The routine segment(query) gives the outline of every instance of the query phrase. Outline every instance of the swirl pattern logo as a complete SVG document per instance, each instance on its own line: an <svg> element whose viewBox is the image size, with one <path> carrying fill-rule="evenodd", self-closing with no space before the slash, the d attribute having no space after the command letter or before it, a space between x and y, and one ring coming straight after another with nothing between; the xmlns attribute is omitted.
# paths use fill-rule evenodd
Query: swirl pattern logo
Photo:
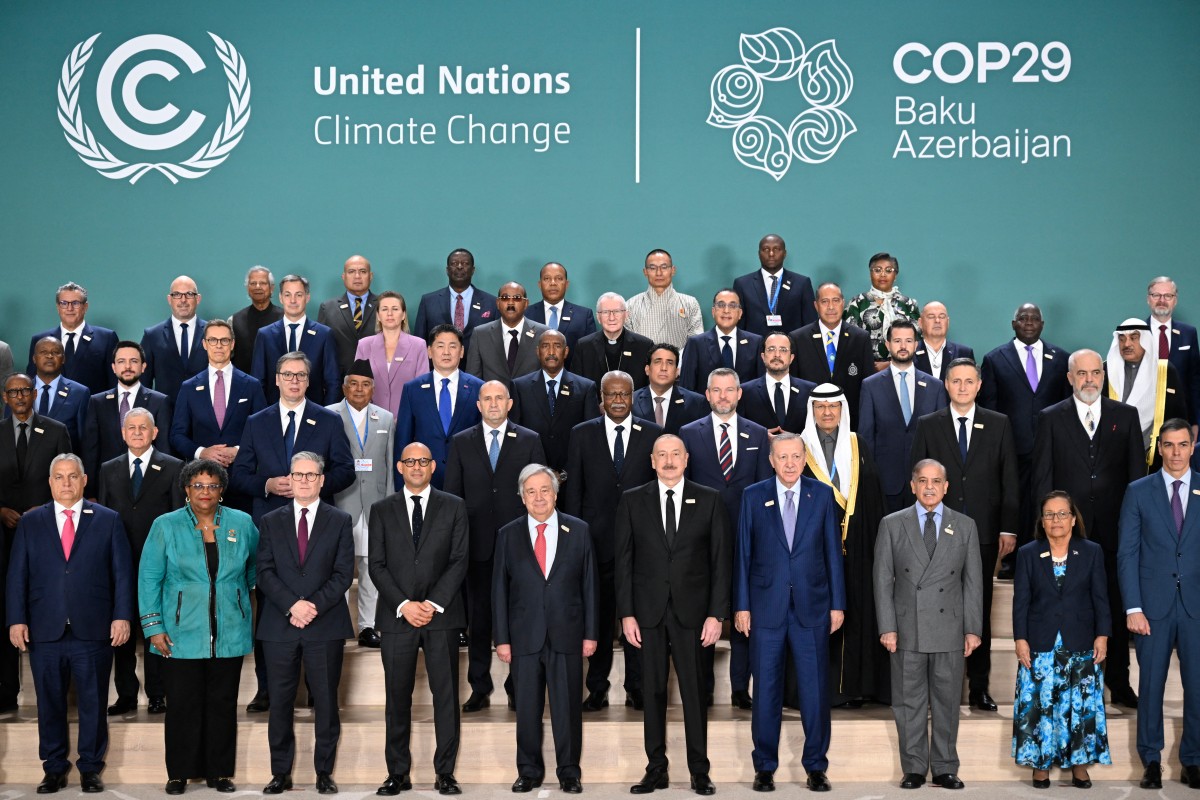
<svg viewBox="0 0 1200 800"><path fill-rule="evenodd" d="M182 179L199 179L225 161L235 146L240 142L250 115L251 88L243 58L230 42L210 32L227 81L229 102L222 121L208 141L190 157L178 162L128 162L118 157L97 139L84 119L80 101L80 85L99 33L77 44L64 61L58 88L58 117L67 141L84 163L111 180L128 180L132 185L149 172L159 172L175 185ZM203 124L206 116L193 110L176 128L164 133L152 134L140 133L127 125L113 103L114 83L126 62L147 51L165 51L177 56L193 74L206 66L197 52L183 41L160 33L134 37L118 46L101 67L97 83L97 105L104 123L115 136L129 146L146 151L161 151L185 143ZM163 61L151 60L139 64L126 72L120 95L126 113L147 125L161 125L178 116L181 110L172 104L156 109L146 109L137 99L137 85L145 76L156 75L169 81L180 75L177 67Z"/></svg>
<svg viewBox="0 0 1200 800"><path fill-rule="evenodd" d="M777 27L758 34L741 34L739 46L741 62L724 67L713 77L710 88L711 105L707 123L716 128L731 129L734 155L745 166L768 173L777 181L781 180L795 160L810 164L823 163L832 157L845 139L857 130L852 120L841 108L853 90L853 73L839 55L835 40L826 40L806 49L801 37L789 28ZM807 107L786 124L760 112L764 94L764 82L780 82L795 80Z"/></svg>

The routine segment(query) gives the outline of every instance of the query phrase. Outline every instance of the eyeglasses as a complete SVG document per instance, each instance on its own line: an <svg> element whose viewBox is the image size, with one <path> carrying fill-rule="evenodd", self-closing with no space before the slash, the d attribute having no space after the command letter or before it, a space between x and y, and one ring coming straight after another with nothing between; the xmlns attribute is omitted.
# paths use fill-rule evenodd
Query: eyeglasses
<svg viewBox="0 0 1200 800"><path fill-rule="evenodd" d="M1041 518L1046 521L1063 521L1073 516L1072 512L1065 510L1054 512L1044 512L1041 514Z"/></svg>
<svg viewBox="0 0 1200 800"><path fill-rule="evenodd" d="M427 467L432 463L434 459L426 457L415 458L400 459L400 463L407 467L411 468L418 465L422 467Z"/></svg>
<svg viewBox="0 0 1200 800"><path fill-rule="evenodd" d="M509 302L510 301L514 301L518 302L526 299L525 295L514 295L502 294L497 298L501 301Z"/></svg>
<svg viewBox="0 0 1200 800"><path fill-rule="evenodd" d="M741 304L737 302L728 302L720 301L713 304L713 308L721 310L726 310L735 311L741 309Z"/></svg>
<svg viewBox="0 0 1200 800"><path fill-rule="evenodd" d="M207 483L195 482L187 485L188 487L194 491L198 492L203 491L208 491L210 492L220 490L220 484L216 483Z"/></svg>
<svg viewBox="0 0 1200 800"><path fill-rule="evenodd" d="M184 292L178 291L171 291L168 296L173 300L194 299L199 296L199 293L195 291L188 291Z"/></svg>
<svg viewBox="0 0 1200 800"><path fill-rule="evenodd" d="M33 395L36 391L32 388L28 387L22 387L24 388L19 388L4 390L4 396L12 398L23 396Z"/></svg>
<svg viewBox="0 0 1200 800"><path fill-rule="evenodd" d="M71 309L79 308L86 305L86 301L76 300L57 300L57 304L60 308Z"/></svg>
<svg viewBox="0 0 1200 800"><path fill-rule="evenodd" d="M230 337L215 338L207 337L202 341L211 346L216 346L227 347L233 345L234 339Z"/></svg>
<svg viewBox="0 0 1200 800"><path fill-rule="evenodd" d="M1177 294L1173 292L1171 293L1156 293L1152 292L1148 294L1150 299L1158 301L1159 300L1170 300L1176 298Z"/></svg>
<svg viewBox="0 0 1200 800"><path fill-rule="evenodd" d="M297 482L315 482L321 475L321 473L307 472L292 472L290 475L292 481Z"/></svg>
<svg viewBox="0 0 1200 800"><path fill-rule="evenodd" d="M790 353L790 347L786 346L771 346L764 348L764 353L769 355L774 354L778 354L785 355Z"/></svg>
<svg viewBox="0 0 1200 800"><path fill-rule="evenodd" d="M625 391L618 392L604 392L602 396L606 399L620 399L624 398L626 399L631 398L633 392Z"/></svg>
<svg viewBox="0 0 1200 800"><path fill-rule="evenodd" d="M646 272L661 273L667 272L674 269L673 265L647 265L643 268Z"/></svg>
<svg viewBox="0 0 1200 800"><path fill-rule="evenodd" d="M310 374L306 372L278 372L277 374L283 381L306 381Z"/></svg>
<svg viewBox="0 0 1200 800"><path fill-rule="evenodd" d="M612 310L603 310L597 311L597 315L603 317L616 317L627 313L627 309Z"/></svg>
<svg viewBox="0 0 1200 800"><path fill-rule="evenodd" d="M896 268L889 266L884 267L880 266L872 266L869 271L873 274L885 274L889 275L894 274L897 272Z"/></svg>

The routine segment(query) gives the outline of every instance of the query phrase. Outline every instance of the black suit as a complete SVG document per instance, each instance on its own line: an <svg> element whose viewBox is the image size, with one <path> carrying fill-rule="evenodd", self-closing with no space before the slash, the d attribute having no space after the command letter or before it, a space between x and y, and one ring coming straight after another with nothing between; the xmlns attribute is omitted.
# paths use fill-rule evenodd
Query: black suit
<svg viewBox="0 0 1200 800"><path fill-rule="evenodd" d="M710 407L704 395L688 390L676 384L672 389L671 399L666 409L662 433L677 434L683 426L702 418L710 412ZM654 394L648 385L634 391L632 412L633 416L652 421L656 421Z"/></svg>
<svg viewBox="0 0 1200 800"><path fill-rule="evenodd" d="M663 431L657 425L632 416L622 422L625 454L622 470L618 473L615 469L605 427L605 416L579 424L572 432L572 447L568 457L567 477L560 494L560 506L566 513L585 519L591 532L597 567L599 642L595 655L590 658L586 684L589 692L607 692L612 663L615 616L615 556L614 531L617 506L624 491L642 485L656 476L649 461L654 442ZM636 649L625 644L625 690L641 690L640 658Z"/></svg>
<svg viewBox="0 0 1200 800"><path fill-rule="evenodd" d="M513 404L509 414L510 421L534 431L541 437L547 466L559 471L565 468L570 445L570 434L575 425L600 415L597 385L593 382L569 371L560 371L556 380L556 397L553 415L550 410L544 371L539 370L513 380L511 390Z"/></svg>
<svg viewBox="0 0 1200 800"><path fill-rule="evenodd" d="M715 327L702 333L688 337L681 360L678 383L691 391L702 393L706 390L709 375L713 370L724 366L721 355L722 335ZM761 357L762 336L741 328L735 328L730 335L735 354L734 368L738 375L739 384L763 375L765 368Z"/></svg>
<svg viewBox="0 0 1200 800"><path fill-rule="evenodd" d="M579 339L572 354L572 371L594 382L599 390L603 374L613 370L621 370L631 375L635 389L648 385L649 381L644 369L654 345L653 340L625 328L622 333L618 358L610 362L606 357L605 347L608 341L603 329Z"/></svg>
<svg viewBox="0 0 1200 800"><path fill-rule="evenodd" d="M469 523L469 563L466 587L469 646L468 679L473 692L488 694L493 690L491 675L491 586L493 559L497 531L509 522L523 515L524 507L518 492L518 474L528 464L546 462L540 438L534 431L509 423L505 427L495 470L491 466L489 455L490 437L485 438L483 422L452 436L448 458L444 490L466 500Z"/></svg>
<svg viewBox="0 0 1200 800"><path fill-rule="evenodd" d="M821 326L819 320L789 333L794 357L791 367L791 374L819 385L829 381L843 390L849 409L852 430L857 430L860 391L862 382L875 372L873 347L870 334L855 326L843 321L838 339L833 372L829 370Z"/></svg>
<svg viewBox="0 0 1200 800"><path fill-rule="evenodd" d="M144 330L141 344L146 356L146 367L142 379L146 384L167 397L169 405L173 406L183 382L206 368L207 362L207 353L202 344L205 334L206 322L197 316L187 323L189 339L186 358L181 358L172 317ZM168 414L160 427L168 427L170 418Z"/></svg>
<svg viewBox="0 0 1200 800"><path fill-rule="evenodd" d="M768 333L777 332L786 333L817 321L814 292L810 277L785 269L779 271L780 282L774 312L781 317L781 326L767 326L770 299L767 295L767 284L763 279L761 268L751 273L738 277L733 284L733 289L738 294L743 308L742 325L745 329L765 337Z"/></svg>
<svg viewBox="0 0 1200 800"><path fill-rule="evenodd" d="M1039 499L1052 489L1068 491L1081 513L1083 525L1089 539L1098 543L1104 550L1111 618L1120 621L1125 615L1117 573L1118 521L1126 489L1130 483L1146 474L1140 421L1134 408L1103 397L1099 399L1100 415L1093 438L1089 438L1077 414L1074 397L1068 398L1042 411L1039 416L1033 456L1032 496ZM1129 685L1129 636L1125 625L1114 624L1104 681L1110 689L1126 689Z"/></svg>
<svg viewBox="0 0 1200 800"><path fill-rule="evenodd" d="M1016 534L1018 525L1019 483L1016 452L1008 417L976 405L965 464L959 448L957 415L950 406L919 418L910 454L912 463L927 458L934 458L946 467L948 489L943 501L947 506L968 516L976 522L983 576L983 618L982 643L966 661L971 693L987 692L991 661L990 656L991 641L990 628L993 582L1001 533Z"/></svg>
<svg viewBox="0 0 1200 800"><path fill-rule="evenodd" d="M98 470L96 494L98 502L116 512L120 517L130 541L132 561L135 571L139 565L141 553L154 520L161 515L181 508L184 504L184 494L179 482L179 475L184 463L179 460L155 448L143 465L143 477L139 493L135 496L133 491L128 450L106 461ZM164 698L166 692L163 684L161 656L153 653L143 636L141 624L131 625L130 639L114 651L114 682L119 700L136 703L140 687L136 674L136 644L138 639L143 639L145 689L148 698Z"/></svg>
<svg viewBox="0 0 1200 800"><path fill-rule="evenodd" d="M344 376L354 362L358 341L376 333L375 309L377 302L377 295L368 291L363 299L362 310L362 323L359 328L355 328L353 317L354 310L346 292L322 302L318 310L317 321L329 327L333 333L340 373Z"/></svg>
<svg viewBox="0 0 1200 800"><path fill-rule="evenodd" d="M502 527L497 538L493 587L495 644L511 646L517 717L517 763L520 776L541 780L545 773L542 752L544 700L549 689L558 780L578 779L582 737L581 681L583 641L598 639L596 592L597 571L587 522L558 512L557 553L546 575L537 562L529 532L530 518L525 515Z"/></svg>
<svg viewBox="0 0 1200 800"><path fill-rule="evenodd" d="M122 387L93 394L89 400L82 441L82 456L86 475L96 476L102 464L116 457L127 448L121 434L120 407L120 395ZM153 414L158 433L153 443L155 450L170 453L169 436L172 420L171 403L165 394L141 386L135 397L131 398L131 408L144 408Z"/></svg>
<svg viewBox="0 0 1200 800"><path fill-rule="evenodd" d="M785 402L786 412L781 426L774 403L773 392L768 390L767 377L763 376L742 384L742 396L738 404L738 412L750 420L770 431L780 427L786 432L801 433L806 425L808 397L817 385L811 381L793 377L789 377L790 391Z"/></svg>
<svg viewBox="0 0 1200 800"><path fill-rule="evenodd" d="M412 334L425 341L430 330L440 324L453 324L452 301L452 289L447 286L423 295L420 300L412 330ZM464 303L464 350L469 348L474 328L498 317L497 297L472 285L473 293L469 304Z"/></svg>
<svg viewBox="0 0 1200 800"><path fill-rule="evenodd" d="M960 358L968 358L974 360L975 357L972 348L952 341L945 340L939 370L935 372L931 367L930 357L924 343L919 344L914 354L913 361L914 365L918 370L930 374L944 382L946 372L950 363L954 360Z"/></svg>
<svg viewBox="0 0 1200 800"><path fill-rule="evenodd" d="M702 673L701 633L706 617L721 619L728 617L732 567L732 544L727 512L718 491L684 479L673 488L674 532L664 526L658 479L624 493L616 512L616 576L618 617L635 617L642 637L645 711L644 736L648 771L666 770L667 656L674 662L684 714L688 767L691 774L708 775L706 693Z"/></svg>
<svg viewBox="0 0 1200 800"><path fill-rule="evenodd" d="M111 368L119 336L115 331L84 322L74 340L75 354L67 359L61 373L66 377L84 385L90 393L102 391L116 385L117 379ZM25 374L33 378L37 377L33 362L33 357L37 342L48 336L64 343L64 354L66 346L61 324L51 329L36 334L30 339L29 358Z"/></svg>
<svg viewBox="0 0 1200 800"><path fill-rule="evenodd" d="M411 520L404 489L372 505L369 514L368 572L378 591L375 627L381 634L386 696L386 733L385 756L389 774L400 775L411 772L411 711L418 650L424 649L426 672L433 697L436 746L433 765L437 774L453 773L459 747L459 661L457 633L467 624L461 594L468 563L468 527L466 505L461 499L432 487L424 509L419 544L413 541ZM442 608L427 625L415 628L398 613L401 603L427 601Z"/></svg>
<svg viewBox="0 0 1200 800"><path fill-rule="evenodd" d="M259 522L260 534L257 556L257 581L265 600L255 637L263 642L270 698L268 733L272 775L290 774L295 760L294 707L302 663L309 694L314 700L315 716L314 768L317 773L332 773L340 734L338 695L345 640L355 635L346 599L354 575L353 521L349 515L329 503L319 502L314 515L310 510L309 536L303 561L298 550L297 517L293 503L263 515ZM315 604L318 615L303 629L290 624L290 608L301 598Z"/></svg>
<svg viewBox="0 0 1200 800"><path fill-rule="evenodd" d="M259 330L283 318L284 313L281 307L271 302L265 310L259 312L252 304L235 312L230 319L235 339L234 350L231 360L235 368L247 374L251 374L255 341Z"/></svg>

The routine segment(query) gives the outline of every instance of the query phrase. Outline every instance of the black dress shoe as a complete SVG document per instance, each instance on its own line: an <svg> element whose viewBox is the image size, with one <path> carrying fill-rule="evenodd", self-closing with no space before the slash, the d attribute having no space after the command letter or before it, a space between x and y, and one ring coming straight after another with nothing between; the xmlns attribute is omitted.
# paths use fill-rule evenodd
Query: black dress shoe
<svg viewBox="0 0 1200 800"><path fill-rule="evenodd" d="M256 713L268 712L270 707L268 694L261 692L256 694L250 703L246 707L247 712Z"/></svg>
<svg viewBox="0 0 1200 800"><path fill-rule="evenodd" d="M815 770L807 773L807 786L811 791L818 792L825 792L831 790L831 785L824 771L820 770Z"/></svg>
<svg viewBox="0 0 1200 800"><path fill-rule="evenodd" d="M0 714L15 713L18 709L18 705L16 701L10 701L8 702L0 702Z"/></svg>
<svg viewBox="0 0 1200 800"><path fill-rule="evenodd" d="M644 701L641 689L627 689L626 694L625 705L639 711L644 710Z"/></svg>
<svg viewBox="0 0 1200 800"><path fill-rule="evenodd" d="M861 697L851 697L836 707L856 710L862 708L865 702L865 698Z"/></svg>
<svg viewBox="0 0 1200 800"><path fill-rule="evenodd" d="M1093 787L1090 778L1079 778L1072 775L1072 783L1073 787L1083 789L1089 789Z"/></svg>
<svg viewBox="0 0 1200 800"><path fill-rule="evenodd" d="M55 774L46 772L42 781L37 787L36 792L40 794L55 793L61 789L65 789L67 785L67 772Z"/></svg>
<svg viewBox="0 0 1200 800"><path fill-rule="evenodd" d="M917 789L924 785L926 781L925 775L913 773L905 773L902 780L898 786L902 789Z"/></svg>
<svg viewBox="0 0 1200 800"><path fill-rule="evenodd" d="M338 793L338 788L330 773L317 773L315 787L319 794L328 795Z"/></svg>
<svg viewBox="0 0 1200 800"><path fill-rule="evenodd" d="M592 691L582 703L582 711L587 712L593 712L601 710L609 706L609 703L607 691Z"/></svg>
<svg viewBox="0 0 1200 800"><path fill-rule="evenodd" d="M1200 789L1200 766L1192 765L1193 766L1183 765L1180 775L1180 781L1184 784L1196 789Z"/></svg>
<svg viewBox="0 0 1200 800"><path fill-rule="evenodd" d="M80 784L81 790L85 793L100 793L104 791L104 785L98 772L80 772Z"/></svg>
<svg viewBox="0 0 1200 800"><path fill-rule="evenodd" d="M579 794L583 791L580 779L576 778L567 778L560 780L560 790L566 793Z"/></svg>
<svg viewBox="0 0 1200 800"><path fill-rule="evenodd" d="M155 696L157 697L150 697L148 704L148 714L161 714L165 713L167 709L167 705L164 697Z"/></svg>
<svg viewBox="0 0 1200 800"><path fill-rule="evenodd" d="M272 779L262 790L264 794L280 794L285 791L293 789L293 782L290 774L284 774L282 775L273 775Z"/></svg>
<svg viewBox="0 0 1200 800"><path fill-rule="evenodd" d="M969 706L978 710L993 712L997 711L997 705L992 697L985 691L980 692L971 692L969 695Z"/></svg>
<svg viewBox="0 0 1200 800"><path fill-rule="evenodd" d="M516 711L516 706L515 693L506 691L507 697L507 706L510 711Z"/></svg>
<svg viewBox="0 0 1200 800"><path fill-rule="evenodd" d="M646 771L642 779L637 783L630 787L630 793L635 794L647 794L659 789L667 789L669 786L669 781L668 772L661 770L655 770L651 771Z"/></svg>
<svg viewBox="0 0 1200 800"><path fill-rule="evenodd" d="M179 795L184 793L187 784L186 780L180 779L169 779L165 786L165 793L169 795Z"/></svg>
<svg viewBox="0 0 1200 800"><path fill-rule="evenodd" d="M735 708L742 710L751 710L753 706L752 698L747 690L743 689L739 690L734 690L731 695L731 705Z"/></svg>
<svg viewBox="0 0 1200 800"><path fill-rule="evenodd" d="M527 793L531 791L535 788L541 787L542 783L542 779L535 779L530 777L520 776L513 783L511 789L512 793Z"/></svg>
<svg viewBox="0 0 1200 800"><path fill-rule="evenodd" d="M452 773L437 774L433 788L443 795L457 795L462 793L461 787Z"/></svg>
<svg viewBox="0 0 1200 800"><path fill-rule="evenodd" d="M382 796L393 796L397 795L402 791L412 790L412 784L408 773L404 774L390 774L387 778L376 791L376 794Z"/></svg>
<svg viewBox="0 0 1200 800"><path fill-rule="evenodd" d="M945 789L964 789L964 784L954 773L945 773L932 776L931 782L935 785Z"/></svg>
<svg viewBox="0 0 1200 800"><path fill-rule="evenodd" d="M1002 564L996 577L1000 580L1013 580L1015 576L1015 567L1007 562Z"/></svg>
<svg viewBox="0 0 1200 800"><path fill-rule="evenodd" d="M1138 708L1138 699L1131 687L1122 687L1110 690L1110 699L1113 704L1120 705L1132 709Z"/></svg>
<svg viewBox="0 0 1200 800"><path fill-rule="evenodd" d="M462 712L467 713L477 712L490 706L490 700L487 694L473 691L466 702L461 707Z"/></svg>
<svg viewBox="0 0 1200 800"><path fill-rule="evenodd" d="M208 787L214 789L218 792L223 793L233 793L237 791L236 787L232 780L226 776L222 778L217 778L207 779L206 783Z"/></svg>
<svg viewBox="0 0 1200 800"><path fill-rule="evenodd" d="M136 712L137 707L137 703L136 699L118 699L118 701L107 708L107 715L111 717L116 716L121 716L131 713Z"/></svg>
<svg viewBox="0 0 1200 800"><path fill-rule="evenodd" d="M696 774L691 776L690 786L693 792L698 795L707 796L715 794L715 787L708 774Z"/></svg>
<svg viewBox="0 0 1200 800"><path fill-rule="evenodd" d="M358 644L363 647L376 648L380 648L382 639L379 633L372 628L364 628L360 633L358 637Z"/></svg>
<svg viewBox="0 0 1200 800"><path fill-rule="evenodd" d="M775 788L772 772L764 771L756 771L753 782L753 790L759 792L773 792Z"/></svg>
<svg viewBox="0 0 1200 800"><path fill-rule="evenodd" d="M1035 778L1031 779L1031 784L1034 789L1046 789L1050 788L1050 779L1048 778L1041 779Z"/></svg>
<svg viewBox="0 0 1200 800"><path fill-rule="evenodd" d="M1151 762L1145 766L1143 776L1140 782L1140 788L1147 789L1162 789L1162 768L1160 762Z"/></svg>
<svg viewBox="0 0 1200 800"><path fill-rule="evenodd" d="M467 635L465 631L460 631L458 635L458 648L465 648L469 646L469 640Z"/></svg>

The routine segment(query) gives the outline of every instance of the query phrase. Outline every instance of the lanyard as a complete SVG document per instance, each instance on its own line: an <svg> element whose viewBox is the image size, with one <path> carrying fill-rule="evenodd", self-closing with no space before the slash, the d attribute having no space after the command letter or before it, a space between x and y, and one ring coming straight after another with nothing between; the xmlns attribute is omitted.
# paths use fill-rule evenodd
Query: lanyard
<svg viewBox="0 0 1200 800"><path fill-rule="evenodd" d="M774 291L768 299L768 312L774 315L780 291L783 281L781 276L772 276L777 278Z"/></svg>
<svg viewBox="0 0 1200 800"><path fill-rule="evenodd" d="M350 419L355 432L355 434L360 446L360 452L365 452L366 438L359 431L357 424L354 423L353 415L347 401L343 400L344 404L346 405L347 413L350 414Z"/></svg>

